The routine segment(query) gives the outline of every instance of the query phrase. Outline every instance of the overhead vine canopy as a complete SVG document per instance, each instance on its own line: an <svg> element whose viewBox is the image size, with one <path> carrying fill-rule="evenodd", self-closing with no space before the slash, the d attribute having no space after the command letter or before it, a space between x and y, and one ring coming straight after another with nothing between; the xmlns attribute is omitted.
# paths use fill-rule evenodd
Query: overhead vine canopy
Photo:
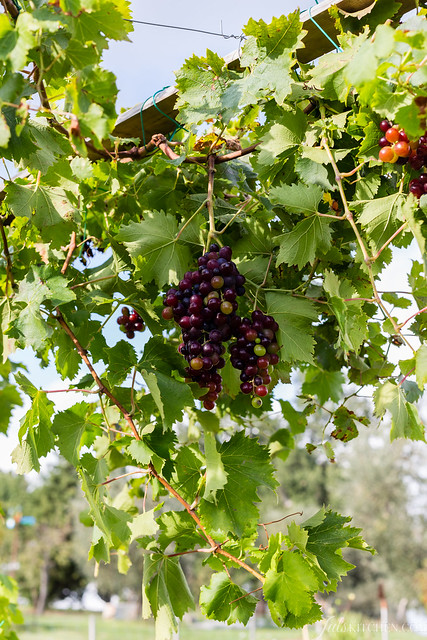
<svg viewBox="0 0 427 640"><path fill-rule="evenodd" d="M426 9L401 24L392 22L400 3L378 0L369 12L355 18L336 14L340 51L322 56L314 66L296 63L303 34L298 12L266 22L248 21L239 71L229 69L214 52L187 60L177 75L180 129L171 142L156 134L149 143L113 138L117 93L114 75L99 64L109 40L127 40L131 26L128 3L122 0L29 0L20 11L12 0L1 0L5 11L0 17L0 146L4 160L0 226L2 245L0 272L2 342L0 429L6 433L12 408L27 394L32 404L22 421L13 459L20 473L40 469L40 459L54 448L78 469L89 507L94 539L88 556L108 563L112 549L118 553L120 570L127 571L129 544L136 539L146 560L143 579L144 616L155 615L158 639L170 637L180 617L195 604L178 561L181 553L198 552L212 570L211 582L201 589L200 605L207 618L247 622L254 611L257 594L247 595L235 574L243 572L262 590L276 624L297 628L322 617L315 593L333 590L352 566L341 557L344 547L368 548L347 518L325 508L308 521L292 523L260 545L259 488L277 488L272 457L286 457L297 435L305 432L309 415L328 404L319 417L324 433L306 447L334 458L334 441L351 441L367 418L348 407L350 396L373 394L376 417L391 415L391 437L424 440L424 428L416 408L427 379L426 267L427 155L426 118ZM221 305L220 316L245 318L242 349L237 327L220 333L227 349L202 367L214 369L220 380L207 389L180 345L182 333L199 321L170 323L167 317L179 319L178 303L189 309L191 293L205 309ZM17 362L21 348L31 347L42 366L53 360L66 391L81 390L88 399L57 413L50 395L40 385L42 375L30 380ZM225 294L225 277L208 285L219 293L205 299L183 282L205 266L197 261L206 251L220 256L220 247L232 248L231 283L238 293ZM394 247L410 247L413 259L406 292L380 291L377 282L393 261ZM275 393L284 419L271 437L254 438L249 427L271 409ZM281 384L289 385L294 372L294 396L301 395L305 405L280 401ZM109 480L130 468L118 497L110 498ZM253 310L273 318L248 337ZM229 319L207 317L206 326L228 326ZM217 342L202 329L193 342ZM149 490L158 507L147 511L145 498ZM245 357L256 359L252 378L246 369ZM254 393L242 393L241 386L254 380ZM272 332L281 348L273 360ZM208 393L216 394L214 410L205 402ZM175 506L160 508L167 495ZM127 336L119 334L117 317Z"/></svg>

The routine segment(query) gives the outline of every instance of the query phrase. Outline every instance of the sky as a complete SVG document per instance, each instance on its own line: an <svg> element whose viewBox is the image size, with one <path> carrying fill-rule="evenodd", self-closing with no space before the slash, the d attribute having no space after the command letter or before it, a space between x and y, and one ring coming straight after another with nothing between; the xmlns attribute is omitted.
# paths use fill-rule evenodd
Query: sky
<svg viewBox="0 0 427 640"><path fill-rule="evenodd" d="M129 108L143 101L165 86L174 85L174 71L178 70L186 59L194 55L204 55L208 48L224 56L238 48L238 40L205 35L186 31L134 24L135 31L130 34L131 43L113 43L104 56L105 66L117 75L119 91L118 107ZM291 12L298 8L304 10L315 4L314 0L302 0L298 3L291 0L271 0L265 4L257 0L216 0L211 4L206 2L190 0L165 0L160 3L135 1L131 3L134 19L144 21L192 28L227 34L241 35L243 27L251 17L269 22L273 16L277 17Z"/></svg>
<svg viewBox="0 0 427 640"><path fill-rule="evenodd" d="M104 58L104 66L115 73L119 90L117 111L142 102L163 87L174 83L174 71L179 69L185 59L193 54L204 55L207 47L221 55L226 55L237 48L238 40L205 35L189 32L135 24L135 31L130 34L131 43L112 43ZM314 0L304 0L300 2L272 0L264 4L256 0L234 1L216 0L214 4L192 0L184 0L180 2L166 0L160 3L132 2L133 18L145 21L182 26L217 32L221 32L221 20L223 33L241 35L243 27L251 17L269 22L272 17L289 13L297 8L304 10L314 4ZM16 353L15 361L25 362L28 370L26 375L44 389L61 389L67 387L67 381L61 381L53 365L41 371L32 352ZM381 287L385 290L407 290L406 274L410 267L414 250L399 251L399 258L386 272ZM10 453L16 445L20 419L29 407L27 402L24 407L17 410L14 415L8 438L0 433L0 470L9 470L14 468L10 460ZM79 394L69 393L55 393L48 396L56 402L57 410L63 410L75 402L85 399ZM122 337L112 319L106 338L112 345ZM391 353L393 361L409 357L403 346ZM146 333L137 336L132 344L140 350L147 338ZM289 385L283 389L283 397L293 397ZM405 311L410 316L410 310Z"/></svg>

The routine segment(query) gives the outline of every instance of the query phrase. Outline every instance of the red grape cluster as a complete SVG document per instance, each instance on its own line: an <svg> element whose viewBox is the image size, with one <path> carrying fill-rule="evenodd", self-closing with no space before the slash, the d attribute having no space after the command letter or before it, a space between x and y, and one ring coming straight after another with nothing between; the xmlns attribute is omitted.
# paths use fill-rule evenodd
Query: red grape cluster
<svg viewBox="0 0 427 640"><path fill-rule="evenodd" d="M135 335L135 332L139 332L143 331L145 327L142 319L138 313L133 308L131 313L128 307L122 307L122 315L117 318L117 322L120 326L120 330L125 333L129 339L133 339Z"/></svg>
<svg viewBox="0 0 427 640"><path fill-rule="evenodd" d="M379 126L380 130L384 134L379 140L380 151L379 156L380 160L387 163L409 164L413 170L418 171L427 166L427 132L417 140L411 142L404 130L386 120L382 120ZM409 191L419 198L422 194L427 193L427 183L426 174L421 174L420 177L411 181L409 187Z"/></svg>
<svg viewBox="0 0 427 640"><path fill-rule="evenodd" d="M277 323L272 316L268 316L259 310L254 310L251 318L242 318L239 329L239 336L235 342L231 344L229 348L232 366L241 371L240 378L242 382L240 387L243 394L253 394L252 405L259 408L262 404L261 398L268 394L267 386L271 381L272 366L278 363L279 359L278 352L280 348L275 333L279 328Z"/></svg>
<svg viewBox="0 0 427 640"><path fill-rule="evenodd" d="M215 403L222 388L222 378L219 372L225 365L225 343L233 339L239 353L245 351L245 355L240 359L232 356L231 363L237 368L243 369L248 366L250 357L254 371L258 372L257 357L253 350L255 345L246 340L246 333L251 323L247 318L243 320L237 314L238 307L237 298L245 293L245 277L240 274L232 259L232 249L228 246L220 247L216 244L211 244L208 251L198 258L198 269L185 273L177 288L170 288L163 300L164 306L162 317L167 320L175 320L182 330L182 342L179 347L179 351L185 358L188 364L185 370L189 380L197 382L200 388L209 389L201 398L204 408L210 410L215 407ZM266 370L259 386L268 385ZM264 355L267 347L262 346ZM261 391L258 396L267 395ZM265 369L270 365L268 359ZM261 338L258 347L262 347ZM244 342L246 350L242 347ZM271 317L271 322L276 325Z"/></svg>

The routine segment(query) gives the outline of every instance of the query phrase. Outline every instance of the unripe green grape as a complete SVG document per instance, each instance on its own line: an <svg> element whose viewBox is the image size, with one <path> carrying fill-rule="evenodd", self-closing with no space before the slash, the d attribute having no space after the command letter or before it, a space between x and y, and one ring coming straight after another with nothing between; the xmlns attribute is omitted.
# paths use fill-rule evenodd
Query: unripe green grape
<svg viewBox="0 0 427 640"><path fill-rule="evenodd" d="M261 398L259 397L254 397L252 400L252 406L255 408L259 408L261 407L263 403Z"/></svg>
<svg viewBox="0 0 427 640"><path fill-rule="evenodd" d="M256 344L254 348L254 354L258 356L264 356L266 353L266 348L259 344Z"/></svg>

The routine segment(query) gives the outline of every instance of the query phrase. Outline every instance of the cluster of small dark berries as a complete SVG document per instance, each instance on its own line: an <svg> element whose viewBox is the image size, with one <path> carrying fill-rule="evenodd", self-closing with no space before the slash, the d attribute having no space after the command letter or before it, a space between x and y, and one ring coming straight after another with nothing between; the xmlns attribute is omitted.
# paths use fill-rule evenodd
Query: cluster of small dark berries
<svg viewBox="0 0 427 640"><path fill-rule="evenodd" d="M409 163L412 169L418 171L427 166L427 132L417 140L410 141L404 130L384 119L379 126L380 130L384 134L379 140L380 151L379 158L382 162L391 163L404 164ZM422 174L419 178L411 181L409 187L409 191L419 198L425 193L427 193L427 180L424 180L426 174Z"/></svg>
<svg viewBox="0 0 427 640"><path fill-rule="evenodd" d="M212 244L207 252L198 258L198 270L186 272L177 289L170 289L164 298L163 318L167 320L175 320L182 330L182 342L179 347L179 351L185 358L188 364L185 370L189 380L197 382L200 388L207 388L208 392L201 397L205 409L212 410L222 388L222 378L219 372L225 365L224 356L227 350L223 344L235 339L238 351L244 351L242 341L246 342L246 332L251 322L237 315L238 305L236 298L245 294L245 277L240 274L232 259L232 249L228 246L220 247L216 244ZM252 358L252 366L259 360L254 351L248 352L255 347L255 343L247 347L248 353L242 359L231 357L232 365L243 370L246 360L249 367L248 358ZM266 370L260 385L268 384ZM265 394L262 390L257 396L257 401ZM266 353L266 347L261 345L261 336L257 346L262 347ZM273 335L278 326L272 318L274 325ZM268 355L267 368L272 355ZM258 364L253 371L258 373ZM251 383L251 392L255 389Z"/></svg>
<svg viewBox="0 0 427 640"><path fill-rule="evenodd" d="M239 327L239 338L229 346L231 358L231 363L236 369L241 370L240 378L242 382L240 389L245 394L253 394L252 405L259 408L262 404L262 397L266 396L268 392L267 385L270 384L273 366L279 362L278 352L280 348L276 338L276 332L279 328L277 323L272 316L268 316L259 310L254 310L250 319L243 318Z"/></svg>
<svg viewBox="0 0 427 640"><path fill-rule="evenodd" d="M120 330L126 334L129 339L133 339L135 335L135 332L141 332L144 330L145 326L142 319L138 313L133 308L131 313L128 307L122 307L121 311L122 315L117 318L117 322L120 326Z"/></svg>

